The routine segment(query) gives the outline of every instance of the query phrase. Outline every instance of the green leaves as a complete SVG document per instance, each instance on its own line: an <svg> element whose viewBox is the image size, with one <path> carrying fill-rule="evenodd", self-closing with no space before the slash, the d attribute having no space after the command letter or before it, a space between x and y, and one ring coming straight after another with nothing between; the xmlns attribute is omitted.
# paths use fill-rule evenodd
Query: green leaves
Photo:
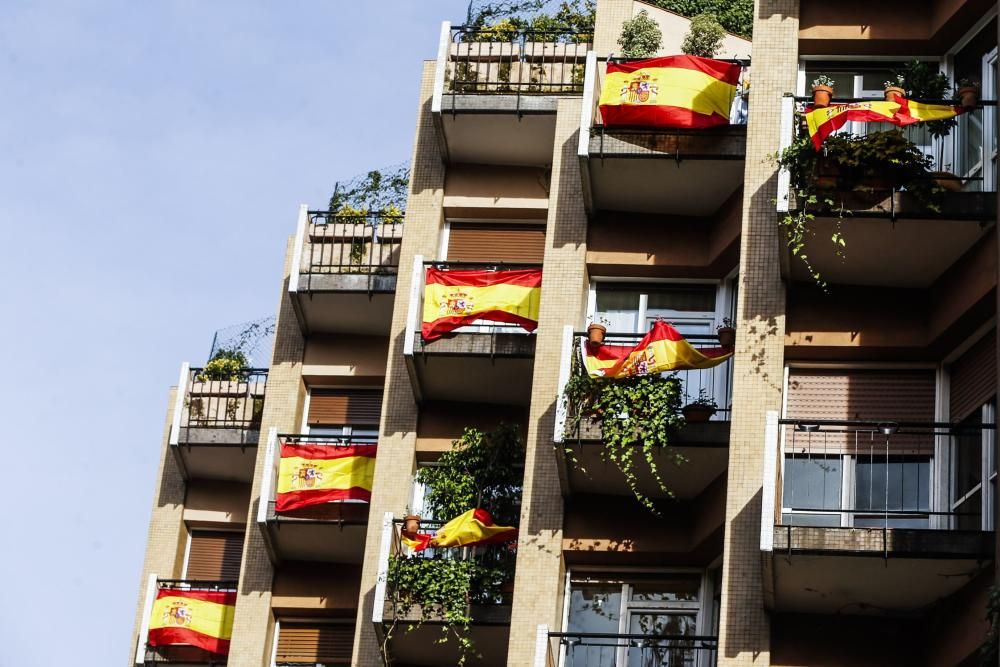
<svg viewBox="0 0 1000 667"><path fill-rule="evenodd" d="M657 22L650 18L646 10L641 10L636 16L623 22L618 44L622 49L622 55L628 58L643 58L653 56L662 44L662 33Z"/></svg>
<svg viewBox="0 0 1000 667"><path fill-rule="evenodd" d="M199 381L236 381L242 378L243 372L249 364L245 355L240 349L227 349L223 348L218 350L206 364L196 378Z"/></svg>
<svg viewBox="0 0 1000 667"><path fill-rule="evenodd" d="M691 19L689 32L685 35L681 47L681 51L688 55L710 58L714 58L721 49L725 32L712 13L704 13L696 16Z"/></svg>
<svg viewBox="0 0 1000 667"><path fill-rule="evenodd" d="M652 0L651 4L655 5L687 17L692 17L704 13L710 13L714 15L725 30L733 34L750 39L753 31L753 0Z"/></svg>

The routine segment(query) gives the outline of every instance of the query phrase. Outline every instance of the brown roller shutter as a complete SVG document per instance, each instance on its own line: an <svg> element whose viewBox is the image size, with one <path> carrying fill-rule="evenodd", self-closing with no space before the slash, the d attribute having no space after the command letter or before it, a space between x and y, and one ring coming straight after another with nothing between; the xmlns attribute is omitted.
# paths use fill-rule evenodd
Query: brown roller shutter
<svg viewBox="0 0 1000 667"><path fill-rule="evenodd" d="M351 661L354 630L354 623L346 623L286 622L281 620L276 655L276 663L322 663L327 666L338 665L349 665Z"/></svg>
<svg viewBox="0 0 1000 667"><path fill-rule="evenodd" d="M239 576L240 564L245 535L241 532L221 531L192 531L190 539L186 579L209 581L236 581Z"/></svg>
<svg viewBox="0 0 1000 667"><path fill-rule="evenodd" d="M790 419L903 421L914 422L932 422L935 415L935 373L931 370L859 370L793 369L789 376L786 416ZM812 434L799 433L789 426L786 430L786 449L798 453L809 450L813 455L850 453L867 453L871 448L884 450L885 437L878 434L871 436L865 433L836 433L833 426ZM933 452L933 437L925 435L898 434L891 436L890 445L897 452Z"/></svg>
<svg viewBox="0 0 1000 667"><path fill-rule="evenodd" d="M963 420L993 398L996 393L997 377L997 347L996 330L994 329L977 342L950 366L950 416L953 421Z"/></svg>
<svg viewBox="0 0 1000 667"><path fill-rule="evenodd" d="M312 389L310 395L308 422L309 426L328 425L378 425L380 418L382 395L382 390Z"/></svg>
<svg viewBox="0 0 1000 667"><path fill-rule="evenodd" d="M450 226L447 258L449 261L478 262L542 263L544 251L545 225L480 224L452 223Z"/></svg>

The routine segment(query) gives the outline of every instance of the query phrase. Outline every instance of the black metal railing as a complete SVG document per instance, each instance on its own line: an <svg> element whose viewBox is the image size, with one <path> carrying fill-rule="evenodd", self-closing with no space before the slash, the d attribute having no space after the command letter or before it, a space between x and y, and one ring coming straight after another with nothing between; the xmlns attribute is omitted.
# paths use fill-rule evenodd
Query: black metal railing
<svg viewBox="0 0 1000 667"><path fill-rule="evenodd" d="M203 368L190 368L180 426L184 428L209 429L231 429L260 430L268 373L268 369L255 368L242 370L224 379L213 379L217 376Z"/></svg>
<svg viewBox="0 0 1000 667"><path fill-rule="evenodd" d="M452 32L445 77L445 91L452 94L578 95L583 93L586 54L591 46L594 34L572 31L545 31L455 27Z"/></svg>
<svg viewBox="0 0 1000 667"><path fill-rule="evenodd" d="M955 118L956 124L943 136L934 136L931 130L933 124L922 122L900 128L888 122L849 122L836 132L861 137L889 130L897 130L932 161L926 177L945 191L979 192L996 190L995 138L993 145L985 145L990 134L988 128L996 123L996 100L982 100L974 107L967 108ZM877 98L834 98L830 104L845 104L883 101ZM795 97L795 113L803 113L812 103L812 97ZM957 100L914 100L925 103L958 106ZM890 182L883 185L876 182L870 185L872 190L898 190ZM807 130L800 123L796 130L798 137L808 136Z"/></svg>
<svg viewBox="0 0 1000 667"><path fill-rule="evenodd" d="M582 633L560 632L549 632L550 654L553 664L558 664L559 655L564 655L562 667L628 667L632 666L653 667L713 667L716 663L719 639L715 636L696 636L653 634Z"/></svg>
<svg viewBox="0 0 1000 667"><path fill-rule="evenodd" d="M964 481L959 469L972 459L981 476L982 448L988 446L983 432L995 432L995 424L977 424L883 420L813 420L800 418L779 420L784 427L784 459L777 482L781 524L785 526L896 528L943 530L984 530L979 493L985 492L985 480L976 492L975 485Z"/></svg>
<svg viewBox="0 0 1000 667"><path fill-rule="evenodd" d="M310 211L306 242L303 247L302 274L311 275L397 275L404 220L403 214L368 213L362 214L334 214L327 211Z"/></svg>
<svg viewBox="0 0 1000 667"><path fill-rule="evenodd" d="M237 590L237 580L217 580L213 581L182 579L157 579L157 589L160 590L168 589L172 590L195 591L222 592L233 591Z"/></svg>

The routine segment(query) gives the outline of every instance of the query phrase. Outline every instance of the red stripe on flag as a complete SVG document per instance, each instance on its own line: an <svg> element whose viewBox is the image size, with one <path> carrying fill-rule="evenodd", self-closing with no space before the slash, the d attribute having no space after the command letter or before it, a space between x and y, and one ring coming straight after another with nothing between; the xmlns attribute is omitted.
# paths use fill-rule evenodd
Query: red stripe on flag
<svg viewBox="0 0 1000 667"><path fill-rule="evenodd" d="M353 445L345 446L302 443L304 444L281 444L281 458L289 458L296 457L314 460L332 460L341 458L360 457L376 458L377 445Z"/></svg>
<svg viewBox="0 0 1000 667"><path fill-rule="evenodd" d="M431 322L423 322L421 333L423 339L429 341L439 338L443 335L460 327L482 320L515 324L530 332L537 330L537 321L501 310L492 310L475 313L471 315L459 317L444 317L436 319Z"/></svg>
<svg viewBox="0 0 1000 667"><path fill-rule="evenodd" d="M429 267L426 273L426 283L453 286L483 287L501 284L520 286L533 288L540 287L542 278L542 269L506 270L495 271L481 270L451 270L447 271Z"/></svg>
<svg viewBox="0 0 1000 667"><path fill-rule="evenodd" d="M160 588L156 597L160 599L168 597L176 597L197 600L225 605L235 605L237 595L236 591L217 591L195 590L183 590L171 588Z"/></svg>
<svg viewBox="0 0 1000 667"><path fill-rule="evenodd" d="M686 108L661 105L601 105L601 114L606 125L625 126L660 126L705 129L729 124L729 118L716 114L702 114Z"/></svg>
<svg viewBox="0 0 1000 667"><path fill-rule="evenodd" d="M720 80L734 85L738 84L741 68L740 64L701 57L682 55L671 56L626 62L608 62L607 73L620 72L630 73L645 68L675 68L699 71Z"/></svg>
<svg viewBox="0 0 1000 667"><path fill-rule="evenodd" d="M185 628L164 627L151 629L149 631L147 642L149 646L156 647L178 645L192 645L215 654L228 655L230 647L230 640L213 637Z"/></svg>
<svg viewBox="0 0 1000 667"><path fill-rule="evenodd" d="M369 502L371 498L371 490L360 487L353 487L345 489L311 489L278 493L275 502L275 511L283 512L334 501L349 500L356 500Z"/></svg>

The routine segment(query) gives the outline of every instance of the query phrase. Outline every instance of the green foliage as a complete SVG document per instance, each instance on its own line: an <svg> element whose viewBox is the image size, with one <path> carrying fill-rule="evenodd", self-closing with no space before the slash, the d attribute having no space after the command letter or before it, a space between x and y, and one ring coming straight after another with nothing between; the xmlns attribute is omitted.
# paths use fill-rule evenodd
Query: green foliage
<svg viewBox="0 0 1000 667"><path fill-rule="evenodd" d="M590 378L579 359L575 357L573 371L564 391L571 429L578 429L582 420L587 419L601 428L603 448L602 457L621 471L627 484L639 503L654 514L659 514L653 500L640 491L636 467L640 462L644 463L662 492L672 497L672 492L665 486L656 463L655 455L669 447L670 433L686 424L680 414L681 402L681 382L676 376L645 375L622 379ZM685 458L676 452L672 452L675 463L683 463ZM577 464L571 448L566 448L566 454Z"/></svg>
<svg viewBox="0 0 1000 667"><path fill-rule="evenodd" d="M814 79L812 83L812 87L815 88L819 86L826 86L832 88L834 85L834 80L829 76L824 74L820 74Z"/></svg>
<svg viewBox="0 0 1000 667"><path fill-rule="evenodd" d="M721 49L725 32L713 14L703 13L692 18L690 22L690 28L681 45L681 50L684 54L709 58L714 58Z"/></svg>
<svg viewBox="0 0 1000 667"><path fill-rule="evenodd" d="M650 18L646 10L641 10L638 15L623 22L618 44L622 49L622 55L628 58L645 58L654 55L661 45L662 39L662 33L657 23Z"/></svg>
<svg viewBox="0 0 1000 667"><path fill-rule="evenodd" d="M942 100L952 97L952 89L947 76L928 63L916 60L912 60L901 69L894 72L895 78L892 80L900 83L892 83L907 91L907 97L919 100ZM948 135L953 127L957 126L957 118L932 121L925 124L931 135L935 137L943 137Z"/></svg>
<svg viewBox="0 0 1000 667"><path fill-rule="evenodd" d="M370 171L363 175L355 177L345 183L337 183L329 202L328 210L332 213L340 215L365 215L369 212L375 212L387 215L391 213L401 213L406 203L409 181L409 167L404 165L394 166Z"/></svg>
<svg viewBox="0 0 1000 667"><path fill-rule="evenodd" d="M596 0L566 0L559 3L555 11L548 9L553 3L549 0L518 0L494 2L473 0L469 6L465 27L483 31L469 36L469 41L512 41L519 31L585 33L593 34L596 8Z"/></svg>
<svg viewBox="0 0 1000 667"><path fill-rule="evenodd" d="M222 348L218 350L206 364L196 378L199 381L236 381L241 379L249 364L245 354L239 349Z"/></svg>
<svg viewBox="0 0 1000 667"><path fill-rule="evenodd" d="M753 0L650 0L652 4L689 18L705 13L712 13L727 32L749 39L752 37L753 23Z"/></svg>
<svg viewBox="0 0 1000 667"><path fill-rule="evenodd" d="M707 407L718 410L718 405L714 398L708 394L707 389L701 388L698 397L690 401L687 405L694 405Z"/></svg>
<svg viewBox="0 0 1000 667"><path fill-rule="evenodd" d="M994 585L989 588L989 593L986 618L990 626L985 639L979 648L980 664L984 667L994 667L997 663L1000 652L1000 587Z"/></svg>

